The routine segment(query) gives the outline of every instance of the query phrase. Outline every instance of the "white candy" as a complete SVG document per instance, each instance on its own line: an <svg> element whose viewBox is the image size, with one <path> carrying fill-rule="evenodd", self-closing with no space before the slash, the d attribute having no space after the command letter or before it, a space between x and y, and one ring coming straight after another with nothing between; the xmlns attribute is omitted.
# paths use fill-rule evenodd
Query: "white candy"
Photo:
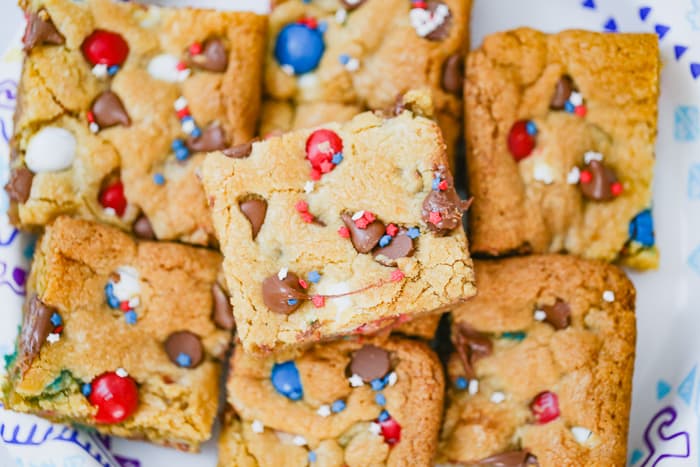
<svg viewBox="0 0 700 467"><path fill-rule="evenodd" d="M255 433L262 433L264 430L264 426L262 422L258 420L254 420L251 425L252 431Z"/></svg>
<svg viewBox="0 0 700 467"><path fill-rule="evenodd" d="M177 66L179 62L178 57L170 54L159 54L150 60L147 66L147 70L150 75L157 79L169 82L177 82L182 81L182 70L178 70Z"/></svg>
<svg viewBox="0 0 700 467"><path fill-rule="evenodd" d="M72 133L62 128L51 126L43 128L30 139L27 148L25 156L25 162L27 166L32 172L37 173L59 171L69 168L73 164L76 154L76 140Z"/></svg>
<svg viewBox="0 0 700 467"><path fill-rule="evenodd" d="M492 394L490 398L491 402L498 404L502 403L505 399L505 394L502 392L498 391L493 393Z"/></svg>
<svg viewBox="0 0 700 467"><path fill-rule="evenodd" d="M615 296L614 292L610 290L605 290L607 291L604 291L602 296L603 300L609 303L611 303L615 301Z"/></svg>
<svg viewBox="0 0 700 467"><path fill-rule="evenodd" d="M592 433L591 430L586 429L588 428L577 426L575 426L570 429L572 434L578 443L583 444L591 437Z"/></svg>
<svg viewBox="0 0 700 467"><path fill-rule="evenodd" d="M116 298L120 301L130 301L138 296L140 292L139 274L137 270L132 267L126 266L121 266L116 269L116 272L120 278L118 282L112 282L113 286L113 292Z"/></svg>
<svg viewBox="0 0 700 467"><path fill-rule="evenodd" d="M534 319L537 321L544 321L546 318L547 317L546 312L545 312L542 310L536 310L534 313Z"/></svg>

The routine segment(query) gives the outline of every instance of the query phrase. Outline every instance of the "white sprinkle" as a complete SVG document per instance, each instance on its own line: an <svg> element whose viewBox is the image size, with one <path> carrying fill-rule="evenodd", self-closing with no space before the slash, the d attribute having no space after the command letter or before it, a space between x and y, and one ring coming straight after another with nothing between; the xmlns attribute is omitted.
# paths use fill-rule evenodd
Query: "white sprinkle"
<svg viewBox="0 0 700 467"><path fill-rule="evenodd" d="M179 111L187 107L188 103L185 97L184 96L180 96L174 103L174 110Z"/></svg>
<svg viewBox="0 0 700 467"><path fill-rule="evenodd" d="M553 183L554 179L554 175L552 167L545 163L536 163L534 168L533 175L534 179L543 183L547 185Z"/></svg>
<svg viewBox="0 0 700 467"><path fill-rule="evenodd" d="M264 430L264 426L262 422L258 420L254 420L251 425L251 427L254 433L262 433Z"/></svg>
<svg viewBox="0 0 700 467"><path fill-rule="evenodd" d="M534 313L534 319L537 321L543 321L545 320L547 316L544 310L536 310Z"/></svg>
<svg viewBox="0 0 700 467"><path fill-rule="evenodd" d="M194 130L196 126L194 120L188 120L182 122L181 127L184 132L188 134L191 134Z"/></svg>
<svg viewBox="0 0 700 467"><path fill-rule="evenodd" d="M277 276L279 280L283 280L287 277L288 273L288 268L286 267L282 267L279 271L277 275Z"/></svg>
<svg viewBox="0 0 700 467"><path fill-rule="evenodd" d="M396 372L391 372L388 377L388 378L387 382L389 386L394 386L396 383L398 378Z"/></svg>
<svg viewBox="0 0 700 467"><path fill-rule="evenodd" d="M381 432L381 427L378 423L374 422L371 422L369 426L369 430L372 434L379 435Z"/></svg>
<svg viewBox="0 0 700 467"><path fill-rule="evenodd" d="M76 150L77 144L74 135L66 129L54 126L48 126L43 128L36 133L29 139L25 155L25 163L30 170L35 173L60 171L67 169L72 166L76 156Z"/></svg>
<svg viewBox="0 0 700 467"><path fill-rule="evenodd" d="M115 372L118 377L124 378L128 376L128 372L125 369L120 367L121 368L117 368Z"/></svg>
<svg viewBox="0 0 700 467"><path fill-rule="evenodd" d="M100 128L98 124L96 122L92 122L90 123L89 124L89 129L92 133L96 133L99 132Z"/></svg>
<svg viewBox="0 0 700 467"><path fill-rule="evenodd" d="M105 78L108 74L107 69L108 68L106 64L98 64L93 67L91 71L92 71L93 75L100 79L101 79Z"/></svg>
<svg viewBox="0 0 700 467"><path fill-rule="evenodd" d="M356 58L350 58L346 64L345 65L346 70L351 71L355 71L359 69L360 63L358 59Z"/></svg>
<svg viewBox="0 0 700 467"><path fill-rule="evenodd" d="M293 439L293 444L297 446L303 446L307 444L307 441L303 436L299 435L295 435Z"/></svg>
<svg viewBox="0 0 700 467"><path fill-rule="evenodd" d="M610 290L605 290L607 291L604 291L602 296L603 300L609 303L611 303L615 301L615 296L614 292Z"/></svg>
<svg viewBox="0 0 700 467"><path fill-rule="evenodd" d="M574 166L570 171L567 176L567 183L570 184L574 185L578 183L579 183L580 177L580 169L576 166Z"/></svg>
<svg viewBox="0 0 700 467"><path fill-rule="evenodd" d="M577 107L583 104L583 98L581 93L573 91L570 95L568 100L576 107Z"/></svg>
<svg viewBox="0 0 700 467"><path fill-rule="evenodd" d="M601 153L593 151L589 151L584 154L584 160L586 164L589 164L592 160L601 161L603 160L603 156Z"/></svg>
<svg viewBox="0 0 700 467"><path fill-rule="evenodd" d="M281 68L284 73L290 76L293 76L294 74L294 69L291 65L285 64L280 66L282 67Z"/></svg>
<svg viewBox="0 0 700 467"><path fill-rule="evenodd" d="M134 296L136 297L131 298L128 303L130 308L133 308L131 309L138 307L140 304L140 299L138 296Z"/></svg>
<svg viewBox="0 0 700 467"><path fill-rule="evenodd" d="M347 12L345 9L341 8L336 11L335 16L335 21L339 24L344 24L347 19Z"/></svg>
<svg viewBox="0 0 700 467"><path fill-rule="evenodd" d="M477 379L473 379L469 381L468 389L468 393L471 395L476 395L479 391L479 382Z"/></svg>
<svg viewBox="0 0 700 467"><path fill-rule="evenodd" d="M302 75L298 78L297 82L299 87L307 89L314 89L318 87L318 79L315 73L310 72Z"/></svg>
<svg viewBox="0 0 700 467"><path fill-rule="evenodd" d="M52 344L59 341L60 337L61 336L57 333L51 333L47 336L46 340L50 343Z"/></svg>
<svg viewBox="0 0 700 467"><path fill-rule="evenodd" d="M313 181L307 181L304 186L304 190L306 194L313 192L315 185Z"/></svg>
<svg viewBox="0 0 700 467"><path fill-rule="evenodd" d="M320 416L325 418L326 417L330 416L331 412L330 406L328 405L321 405L318 409L316 413Z"/></svg>
<svg viewBox="0 0 700 467"><path fill-rule="evenodd" d="M116 216L116 211L111 207L107 207L105 208L104 209L104 213L109 216Z"/></svg>
<svg viewBox="0 0 700 467"><path fill-rule="evenodd" d="M505 399L506 398L504 393L499 391L493 392L490 398L491 402L498 404L502 403Z"/></svg>
<svg viewBox="0 0 700 467"><path fill-rule="evenodd" d="M591 437L592 433L591 430L586 429L588 428L577 426L575 426L570 429L572 434L578 443L583 444Z"/></svg>
<svg viewBox="0 0 700 467"><path fill-rule="evenodd" d="M361 377L362 376L356 375L358 374L353 374L348 380L351 386L354 387L360 387L364 385L364 383Z"/></svg>
<svg viewBox="0 0 700 467"><path fill-rule="evenodd" d="M177 77L177 81L181 82L186 80L190 75L192 70L188 68L184 68L186 69L178 70Z"/></svg>
<svg viewBox="0 0 700 467"><path fill-rule="evenodd" d="M353 216L351 217L353 221L357 220L363 217L365 213L364 209L353 214Z"/></svg>

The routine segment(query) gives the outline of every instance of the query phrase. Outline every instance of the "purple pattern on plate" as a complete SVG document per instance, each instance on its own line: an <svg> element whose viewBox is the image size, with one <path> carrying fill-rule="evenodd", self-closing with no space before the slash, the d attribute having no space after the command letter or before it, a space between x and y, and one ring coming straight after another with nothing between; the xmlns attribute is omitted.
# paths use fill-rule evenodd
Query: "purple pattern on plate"
<svg viewBox="0 0 700 467"><path fill-rule="evenodd" d="M26 271L19 267L14 267L11 273L8 273L8 267L6 263L0 260L0 286L7 285L16 295L25 296L26 292L25 286L26 276Z"/></svg>
<svg viewBox="0 0 700 467"><path fill-rule="evenodd" d="M663 459L672 458L688 458L690 455L689 434L685 431L679 431L668 435L665 429L674 424L677 417L677 412L675 408L670 405L658 411L648 424L644 433L644 441L648 449L649 454L641 465L641 467L656 467ZM654 439L658 439L659 446L654 444Z"/></svg>
<svg viewBox="0 0 700 467"><path fill-rule="evenodd" d="M7 79L0 82L0 108L4 109L13 110L15 109L17 92L17 84L15 80Z"/></svg>

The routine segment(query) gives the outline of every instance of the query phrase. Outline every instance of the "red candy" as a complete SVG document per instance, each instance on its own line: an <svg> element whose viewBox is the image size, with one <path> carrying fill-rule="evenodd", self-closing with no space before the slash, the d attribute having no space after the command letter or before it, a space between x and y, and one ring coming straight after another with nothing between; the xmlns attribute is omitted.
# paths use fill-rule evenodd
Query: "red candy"
<svg viewBox="0 0 700 467"><path fill-rule="evenodd" d="M343 238L349 238L350 236L350 234L348 228L344 226L341 226L338 230L338 234Z"/></svg>
<svg viewBox="0 0 700 467"><path fill-rule="evenodd" d="M138 405L138 389L134 380L129 376L122 377L113 372L104 373L93 380L91 384L92 391L89 396L89 402L99 408L95 417L96 422L108 424L122 422L134 413Z"/></svg>
<svg viewBox="0 0 700 467"><path fill-rule="evenodd" d="M105 188L99 195L99 201L103 208L112 208L118 216L122 216L126 210L127 202L126 198L125 198L123 185L121 181L117 181Z"/></svg>
<svg viewBox="0 0 700 467"><path fill-rule="evenodd" d="M108 66L117 65L122 65L128 56L129 50L128 44L120 34L103 30L95 30L92 34L85 39L81 47L85 57L92 65L103 64Z"/></svg>
<svg viewBox="0 0 700 467"><path fill-rule="evenodd" d="M306 156L310 163L313 169L325 173L331 170L335 166L332 162L332 158L334 154L342 152L343 146L342 140L336 133L331 130L325 129L320 129L313 132L308 138L306 144Z"/></svg>
<svg viewBox="0 0 700 467"><path fill-rule="evenodd" d="M512 155L517 162L529 156L532 152L535 146L535 138L527 132L527 121L523 120L519 120L513 125L508 136L508 147Z"/></svg>
<svg viewBox="0 0 700 467"><path fill-rule="evenodd" d="M325 296L316 295L311 297L312 302L316 308L320 308L325 306Z"/></svg>
<svg viewBox="0 0 700 467"><path fill-rule="evenodd" d="M539 393L534 399L530 405L532 411L538 424L546 424L558 418L560 414L557 395L548 391Z"/></svg>
<svg viewBox="0 0 700 467"><path fill-rule="evenodd" d="M378 422L381 428L382 435L384 439L387 444L392 445L397 444L400 440L401 431L401 427L396 420L392 418L388 418L388 419L382 422Z"/></svg>

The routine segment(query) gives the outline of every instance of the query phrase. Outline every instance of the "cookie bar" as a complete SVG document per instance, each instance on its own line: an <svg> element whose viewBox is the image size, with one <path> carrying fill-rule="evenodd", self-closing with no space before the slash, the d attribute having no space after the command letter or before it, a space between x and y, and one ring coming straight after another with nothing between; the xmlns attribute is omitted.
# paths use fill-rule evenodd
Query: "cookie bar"
<svg viewBox="0 0 700 467"><path fill-rule="evenodd" d="M3 385L3 404L12 410L37 414L49 419L93 426L100 432L130 438L143 439L189 451L197 451L199 443L209 439L217 409L222 358L228 346L233 319L225 289L217 281L221 263L221 256L214 252L171 243L137 242L118 229L82 220L60 217L47 230L38 245L28 284L28 297L16 354L10 357L9 370Z"/></svg>
<svg viewBox="0 0 700 467"><path fill-rule="evenodd" d="M233 409L227 418L219 443L219 467L244 466L257 467L322 465L355 467L378 466L432 465L443 408L444 378L439 360L427 346L421 343L403 339L392 338L388 340L342 341L313 347L295 360L276 362L272 359L260 360L237 351L232 360L227 387L228 401Z"/></svg>
<svg viewBox="0 0 700 467"><path fill-rule="evenodd" d="M26 57L18 92L19 103L15 118L12 173L6 189L12 201L11 218L21 228L38 229L62 213L108 223L150 238L175 239L197 244L213 243L213 230L204 195L195 175L204 153L252 139L259 110L266 24L265 18L248 13L187 9L173 9L107 0L72 1L68 0L23 0L22 7L27 11L28 25L24 37Z"/></svg>
<svg viewBox="0 0 700 467"><path fill-rule="evenodd" d="M461 133L463 61L469 38L468 29L471 0L433 0L426 2L406 0L364 0L356 1L334 0L316 1L291 0L277 3L270 15L270 29L265 68L265 92L267 101L262 116L261 135L277 130L285 131L316 126L330 121L343 122L364 110L390 108L399 95L413 89L428 87L435 101L436 115L448 146L448 153L451 159L455 143ZM284 109L285 118L281 118L274 109Z"/></svg>
<svg viewBox="0 0 700 467"><path fill-rule="evenodd" d="M616 261L640 269L656 268L658 260L650 208L651 204L660 66L657 37L652 34L607 34L572 30L550 36L527 28L488 36L481 47L469 56L465 83L468 183L475 202L470 218L472 250L475 254L492 255L519 252L568 252L589 258Z"/></svg>
<svg viewBox="0 0 700 467"><path fill-rule="evenodd" d="M569 256L543 255L492 261L475 261L478 291L477 297L453 311L452 339L456 349L448 364L449 383L447 411L441 437L440 460L461 465L566 466L602 466L625 465L627 437L635 347L635 288L619 268L600 262L593 262Z"/></svg>
<svg viewBox="0 0 700 467"><path fill-rule="evenodd" d="M236 318L238 334L246 351L259 352L275 351L325 338L367 331L440 310L470 297L475 291L466 239L462 226L462 214L469 204L458 197L449 171L441 132L434 122L406 110L392 119L368 111L343 124L330 124L314 130L301 130L208 155L202 167L202 181L209 199L216 231L224 257L224 269Z"/></svg>

